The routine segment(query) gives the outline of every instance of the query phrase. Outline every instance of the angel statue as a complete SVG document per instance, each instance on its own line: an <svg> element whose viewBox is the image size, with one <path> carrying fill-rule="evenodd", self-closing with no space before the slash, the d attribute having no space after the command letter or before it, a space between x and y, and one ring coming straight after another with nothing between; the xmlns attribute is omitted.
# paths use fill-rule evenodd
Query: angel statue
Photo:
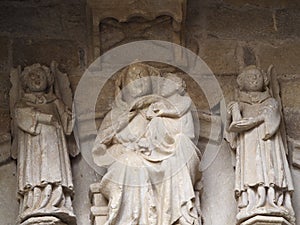
<svg viewBox="0 0 300 225"><path fill-rule="evenodd" d="M196 138L192 113L192 101L185 91L185 82L174 74L169 74L164 78L160 76L160 72L155 73L156 68L140 63L130 65L116 81L117 90L116 101L112 109L105 117L100 127L93 150L94 161L98 166L106 167L107 171L100 182L100 190L102 194L108 201L108 214L105 225L141 224L146 225L201 225L200 199L199 195L201 174L199 168L200 161L199 151L194 142ZM156 73L156 77L150 76Z"/></svg>
<svg viewBox="0 0 300 225"><path fill-rule="evenodd" d="M19 219L18 223L22 224L40 224L75 225L76 221L72 206L73 187L69 154L76 155L77 153L68 148L66 136L71 134L73 127L72 113L64 102L64 98L71 102L71 94L68 81L65 75L58 70L55 62L53 62L50 68L39 64L35 64L25 67L21 73L20 69L14 69L11 74L12 89L10 94L11 96L11 109L13 121L14 151L15 149L18 165L18 193L20 205ZM59 90L64 84L65 88Z"/></svg>
<svg viewBox="0 0 300 225"><path fill-rule="evenodd" d="M237 215L238 224L243 222L258 215L268 217L272 216L276 218L281 217L288 221L291 224L295 224L294 213L291 201L291 197L293 190L293 185L285 148L280 128L281 120L281 110L279 106L279 101L272 97L272 90L268 88L271 77L255 66L251 65L243 69L242 73L238 75L237 81L239 89L238 92L238 99L228 105L228 116L227 139L236 155L236 163L235 167L236 173L235 190L235 194L238 201L238 207L239 211Z"/></svg>

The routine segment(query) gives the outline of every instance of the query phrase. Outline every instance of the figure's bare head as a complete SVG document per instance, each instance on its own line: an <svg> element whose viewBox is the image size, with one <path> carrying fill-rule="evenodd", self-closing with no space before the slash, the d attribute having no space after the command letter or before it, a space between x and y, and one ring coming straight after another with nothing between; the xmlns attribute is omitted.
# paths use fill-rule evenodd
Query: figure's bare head
<svg viewBox="0 0 300 225"><path fill-rule="evenodd" d="M262 70L255 66L256 65L252 65L244 68L242 72L238 75L237 82L239 86L240 90L245 91L263 91L267 85L268 83L268 81L265 75Z"/></svg>
<svg viewBox="0 0 300 225"><path fill-rule="evenodd" d="M21 75L21 79L23 88L26 92L45 92L48 88L49 87L53 85L54 79L53 75L51 73L49 68L45 66L43 66L39 64L34 64L32 65L24 68L24 70Z"/></svg>

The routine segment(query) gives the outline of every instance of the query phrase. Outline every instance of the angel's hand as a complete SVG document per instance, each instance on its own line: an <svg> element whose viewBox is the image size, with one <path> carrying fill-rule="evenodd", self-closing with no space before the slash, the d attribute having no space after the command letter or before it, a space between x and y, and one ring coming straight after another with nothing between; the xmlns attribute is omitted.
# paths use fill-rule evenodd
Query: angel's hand
<svg viewBox="0 0 300 225"><path fill-rule="evenodd" d="M257 119L255 118L249 117L251 118L244 118L238 121L236 121L232 122L229 128L230 131L235 132L239 132L248 130L256 126L258 123Z"/></svg>

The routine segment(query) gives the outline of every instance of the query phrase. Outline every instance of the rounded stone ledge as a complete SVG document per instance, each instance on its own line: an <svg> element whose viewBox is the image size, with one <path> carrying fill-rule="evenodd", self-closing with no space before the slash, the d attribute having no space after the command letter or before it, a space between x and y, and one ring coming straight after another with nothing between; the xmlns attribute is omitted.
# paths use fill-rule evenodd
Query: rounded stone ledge
<svg viewBox="0 0 300 225"><path fill-rule="evenodd" d="M240 224L241 225L293 225L287 221L287 220L282 217L270 216L263 216L260 215L256 216L247 220Z"/></svg>
<svg viewBox="0 0 300 225"><path fill-rule="evenodd" d="M65 223L64 223L59 219L55 217L51 216L45 216L41 217L33 217L28 219L19 225L69 225Z"/></svg>

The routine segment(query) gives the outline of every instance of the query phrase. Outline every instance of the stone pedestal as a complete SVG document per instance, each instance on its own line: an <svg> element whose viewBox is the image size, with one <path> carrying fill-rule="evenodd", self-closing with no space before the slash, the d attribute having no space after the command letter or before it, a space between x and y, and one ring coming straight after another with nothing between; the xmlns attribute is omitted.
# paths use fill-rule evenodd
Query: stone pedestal
<svg viewBox="0 0 300 225"><path fill-rule="evenodd" d="M91 217L92 225L102 225L106 223L108 212L108 203L107 201L101 193L100 190L100 185L99 183L95 183L90 185L90 199L92 204L91 211Z"/></svg>
<svg viewBox="0 0 300 225"><path fill-rule="evenodd" d="M247 220L240 224L243 225L293 225L287 221L287 220L282 217L270 216L256 216Z"/></svg>
<svg viewBox="0 0 300 225"><path fill-rule="evenodd" d="M59 219L55 217L51 216L45 216L41 217L33 217L28 219L22 223L20 224L23 225L69 225L65 223L64 223Z"/></svg>

